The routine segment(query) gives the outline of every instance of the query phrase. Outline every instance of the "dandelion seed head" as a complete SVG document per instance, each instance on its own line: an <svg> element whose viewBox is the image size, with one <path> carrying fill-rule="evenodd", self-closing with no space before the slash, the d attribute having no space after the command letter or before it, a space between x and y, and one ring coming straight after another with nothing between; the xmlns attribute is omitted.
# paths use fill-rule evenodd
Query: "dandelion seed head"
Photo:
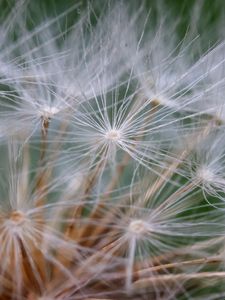
<svg viewBox="0 0 225 300"><path fill-rule="evenodd" d="M61 14L35 22L36 11L30 4L18 14L17 7L1 12L0 27L1 52L0 57L0 126L1 154L6 152L5 140L8 139L8 161L1 160L0 169L0 206L0 298L17 300L90 299L106 298L121 299L195 299L195 289L200 300L198 289L205 278L224 277L223 259L220 253L224 253L224 210L217 211L224 203L225 182L224 105L224 80L225 76L224 41L206 53L192 48L193 42L188 30L181 41L181 34L175 35L179 24L165 15L165 8L162 2L153 9L153 14L146 13L146 5L133 5L120 1L115 4L108 3L103 7L100 1L88 4L87 11L76 4ZM198 282L192 284L186 283L189 279ZM18 1L21 8L26 1ZM169 32L175 33L168 39Z"/></svg>

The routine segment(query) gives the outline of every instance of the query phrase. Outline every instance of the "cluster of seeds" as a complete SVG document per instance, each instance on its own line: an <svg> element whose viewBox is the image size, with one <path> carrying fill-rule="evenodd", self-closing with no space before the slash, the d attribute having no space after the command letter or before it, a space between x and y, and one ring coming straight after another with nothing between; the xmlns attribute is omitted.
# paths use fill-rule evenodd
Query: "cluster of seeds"
<svg viewBox="0 0 225 300"><path fill-rule="evenodd" d="M220 300L225 299L225 89L225 42L218 42L206 51L198 51L201 42L191 27L182 39L177 32L178 20L154 10L146 11L145 1L140 8L134 1L89 1L85 10L78 2L61 12L35 21L35 2L18 0L13 7L3 9L0 18L0 265L0 300L117 300L121 299L166 300ZM200 0L193 10L198 12Z"/></svg>

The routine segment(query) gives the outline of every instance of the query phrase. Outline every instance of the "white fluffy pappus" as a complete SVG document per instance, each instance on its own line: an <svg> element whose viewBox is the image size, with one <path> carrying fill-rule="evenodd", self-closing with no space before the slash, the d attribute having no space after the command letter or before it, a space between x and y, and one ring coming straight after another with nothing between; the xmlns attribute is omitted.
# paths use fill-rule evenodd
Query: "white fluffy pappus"
<svg viewBox="0 0 225 300"><path fill-rule="evenodd" d="M224 138L223 127L211 129L207 136L200 135L197 142L195 146L192 150L190 154L186 159L184 165L185 166L184 170L185 176L189 177L190 180L193 180L193 183L201 188L205 198L207 202L211 203L213 205L218 206L218 208L223 208L224 194L225 190L224 163ZM214 200L211 198L214 197Z"/></svg>
<svg viewBox="0 0 225 300"><path fill-rule="evenodd" d="M218 237L223 237L224 233L224 222L221 222L222 218L221 212L212 210L209 205L205 206L200 204L202 199L199 193L191 181L172 189L169 181L162 177L156 177L155 181L149 182L146 175L145 184L141 181L130 187L131 191L130 194L120 194L124 191L116 191L116 196L111 196L106 205L102 203L97 207L98 213L96 219L93 215L82 218L82 222L88 223L90 227L101 224L100 228L96 229L95 234L99 234L99 247L104 249L101 254L102 261L106 260L109 267L105 270L101 268L101 263L99 267L95 266L93 272L100 275L105 281L120 278L124 281L125 287L127 291L132 292L133 288L138 286L138 279L142 276L152 278L146 288L151 290L153 294L158 295L162 293L172 299L178 292L183 293L188 297L189 291L182 282L182 276L188 276L183 265L179 257L185 249L192 256L202 259L203 253L201 249L194 249L197 241L204 241L210 244L209 239L214 239L215 237L213 233L217 232ZM170 264L180 268L181 282L169 272L167 264L160 263L160 261L167 261L166 256L168 256ZM205 264L194 266L188 272L191 280L191 274L194 275L204 269ZM83 241L91 246L93 242L88 237ZM164 281L164 277L170 274L171 276L168 281ZM205 218L205 213L201 210L208 209L207 214L207 221ZM122 269L119 274L117 268L118 263ZM173 251L177 252L177 255L173 256ZM108 235L108 230L110 230L110 235ZM153 278L157 278L154 282Z"/></svg>
<svg viewBox="0 0 225 300"><path fill-rule="evenodd" d="M200 116L207 114L214 118L223 121L224 116L224 72L225 68L224 51L224 43L223 41L212 46L204 53L200 55L196 53L196 43L199 47L200 36L194 34L191 30L186 32L182 40L176 33L179 26L179 20L173 21L169 15L161 16L155 25L154 18L151 13L145 17L151 25L146 29L145 24L141 26L139 20L134 23L132 27L126 41L129 46L127 58L128 63L134 75L138 80L140 85L140 91L146 98L159 105L169 108L175 113L181 113L184 121L188 118ZM167 34L170 31L175 33L172 36ZM140 27L144 31L138 32ZM193 55L189 54L193 52Z"/></svg>
<svg viewBox="0 0 225 300"><path fill-rule="evenodd" d="M18 299L24 299L24 291L25 287L31 285L34 293L38 295L46 293L46 281L50 279L55 273L59 273L62 279L74 284L78 289L84 284L84 280L82 281L66 268L63 261L68 258L80 261L81 257L78 253L78 249L82 250L83 255L90 252L89 248L78 246L76 242L65 237L61 231L62 225L68 224L71 220L59 213L59 207L61 212L64 210L73 208L81 204L78 199L76 204L71 199L67 201L57 199L53 201L49 201L49 193L57 190L57 181L52 180L50 184L44 181L47 173L41 173L41 184L40 181L40 174L31 180L30 160L28 147L24 145L23 157L18 157L19 145L11 140L8 144L8 150L9 154L7 162L5 161L9 171L2 176L1 185L5 188L1 188L0 201L1 212L0 217L0 244L1 242L0 257L1 264L0 271L0 294L5 296L10 295ZM3 172L4 165L0 172ZM61 255L55 253L62 253Z"/></svg>
<svg viewBox="0 0 225 300"><path fill-rule="evenodd" d="M133 86L130 81L121 87L117 87L108 93L103 90L101 95L80 104L79 108L72 112L70 122L67 133L62 139L60 143L65 144L67 148L63 152L59 163L65 165L74 166L80 162L88 163L90 168L99 165L104 169L108 164L115 167L117 163L120 163L125 155L129 156L131 160L139 165L143 165L157 173L157 167L166 167L166 160L177 159L173 152L173 143L179 140L183 132L180 118L176 119L171 111L166 108L155 106L153 101L143 98L138 92L128 93L128 89Z"/></svg>
<svg viewBox="0 0 225 300"><path fill-rule="evenodd" d="M17 30L22 39L12 43L6 50L6 61L11 59L16 67L16 73L12 76L7 77L5 83L9 85L9 90L1 91L1 118L5 123L8 118L16 121L10 126L18 131L21 125L21 131L30 128L30 135L33 134L44 119L50 120L55 118L62 121L69 117L63 113L70 111L71 106L76 108L80 103L99 94L99 81L101 80L101 89L108 90L124 72L126 68L123 58L120 54L120 50L114 42L118 33L119 25L122 21L121 13L116 5L112 10L106 10L106 17L103 13L98 19L97 25L93 28L89 19L92 12L91 10L85 14L73 25L69 28L64 29L60 27L59 22L70 13L76 9L77 5L74 6L53 19L48 20L43 22L32 30L27 30L25 21L19 21Z"/></svg>
<svg viewBox="0 0 225 300"><path fill-rule="evenodd" d="M223 113L224 85L224 42L215 44L205 52L196 50L195 42L200 46L199 39L189 36L189 30L181 37L175 34L178 24L183 18L167 16L161 1L157 2L158 14L154 15L155 9L146 14L144 1L138 11L135 2L115 1L88 1L86 11L78 10L80 3L76 2L62 13L53 12L53 18L42 15L36 20L35 3L31 1L19 2L18 7L5 13L0 21L0 120L0 153L4 158L0 162L0 298L18 300L40 300L129 299L180 300L209 298L208 289L202 294L202 289L212 284L214 292L224 279L224 238L225 234L224 211L224 135ZM5 141L8 147L8 154L4 153ZM191 24L190 33L196 33ZM13 136L13 141L8 141L9 136Z"/></svg>

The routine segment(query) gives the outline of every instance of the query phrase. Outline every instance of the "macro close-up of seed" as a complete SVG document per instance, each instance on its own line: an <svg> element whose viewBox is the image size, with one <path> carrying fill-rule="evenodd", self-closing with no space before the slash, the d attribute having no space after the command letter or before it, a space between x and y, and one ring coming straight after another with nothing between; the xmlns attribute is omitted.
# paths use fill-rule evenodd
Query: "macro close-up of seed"
<svg viewBox="0 0 225 300"><path fill-rule="evenodd" d="M225 3L221 0L180 1L176 0L39 0L0 0L0 300L216 300L225 300L225 13Z"/></svg>

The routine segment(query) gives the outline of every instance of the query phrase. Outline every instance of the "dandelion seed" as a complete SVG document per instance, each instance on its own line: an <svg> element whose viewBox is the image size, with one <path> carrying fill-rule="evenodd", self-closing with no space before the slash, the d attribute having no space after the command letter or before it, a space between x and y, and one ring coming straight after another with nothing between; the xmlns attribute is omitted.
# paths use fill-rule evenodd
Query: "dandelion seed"
<svg viewBox="0 0 225 300"><path fill-rule="evenodd" d="M59 28L59 32L55 33L56 25L58 21L66 17L66 11L52 20L47 20L34 29L30 31L26 28L26 23L18 23L18 31L23 33L24 37L24 43L17 41L9 51L12 56L13 51L19 52L18 57L13 57L16 67L16 74L9 79L7 83L10 87L10 91L5 91L1 93L3 99L0 104L2 108L1 117L5 123L8 118L16 120L12 127L23 132L27 130L29 124L30 131L27 135L32 136L37 130L41 122L40 118L48 118L53 117L60 122L64 122L69 118L68 113L72 108L74 112L81 102L91 98L99 93L99 79L104 85L104 89L108 90L124 71L122 60L119 55L119 49L117 52L114 44L108 39L110 33L106 31L106 27L110 30L111 28L112 16L116 15L117 6L105 17L100 17L99 22L100 25L93 31L91 25L89 31L85 33L83 27L88 20L90 12L81 17L81 20L71 28L66 28L65 32ZM113 41L116 28L112 27L112 33L111 38ZM68 14L75 10L76 5L68 10ZM64 35L66 31L71 32L65 37ZM61 46L58 45L58 40L61 40ZM115 68L115 72L109 68ZM89 42L86 44L87 36Z"/></svg>
<svg viewBox="0 0 225 300"><path fill-rule="evenodd" d="M186 177L192 175L192 180L199 186L200 186L204 194L205 199L209 202L209 196L215 197L223 201L224 185L224 175L223 168L224 170L223 161L224 154L223 145L223 134L221 130L216 128L211 130L205 137L199 136L199 141L188 158L186 165L187 165L188 169L184 172ZM187 174L187 170L189 170L189 174Z"/></svg>
<svg viewBox="0 0 225 300"><path fill-rule="evenodd" d="M99 1L83 4L78 2L53 17L47 17L47 11L37 17L38 5L21 0L13 7L4 6L0 14L0 161L0 298L18 300L59 300L110 299L199 300L224 298L224 252L225 246L224 197L225 187L224 148L224 82L225 78L224 41L217 42L205 52L202 47L202 36L195 37L198 13L204 10L205 4L195 4L191 20L195 22L182 37L185 18L174 17L167 8L166 0L151 4L151 11L146 14L147 3Z"/></svg>

